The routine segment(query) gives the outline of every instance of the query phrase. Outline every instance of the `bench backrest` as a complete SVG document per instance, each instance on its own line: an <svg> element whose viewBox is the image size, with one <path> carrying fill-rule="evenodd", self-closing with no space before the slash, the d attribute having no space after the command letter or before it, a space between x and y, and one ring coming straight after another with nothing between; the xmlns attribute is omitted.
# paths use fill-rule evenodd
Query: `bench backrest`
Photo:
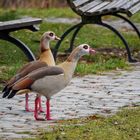
<svg viewBox="0 0 140 140"><path fill-rule="evenodd" d="M73 11L82 16L82 15L91 16L105 14L109 14L117 12L124 13L125 13L129 16L131 16L140 10L140 0L67 0L68 3L73 10Z"/></svg>

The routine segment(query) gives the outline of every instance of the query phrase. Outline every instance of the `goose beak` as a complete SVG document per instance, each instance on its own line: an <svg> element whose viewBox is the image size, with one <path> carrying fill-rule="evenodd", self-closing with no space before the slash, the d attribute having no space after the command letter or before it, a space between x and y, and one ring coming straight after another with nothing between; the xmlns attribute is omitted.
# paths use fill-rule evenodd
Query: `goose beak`
<svg viewBox="0 0 140 140"><path fill-rule="evenodd" d="M90 48L89 53L91 55L96 53L96 51L94 49Z"/></svg>
<svg viewBox="0 0 140 140"><path fill-rule="evenodd" d="M57 41L61 40L59 37L55 36L55 40Z"/></svg>

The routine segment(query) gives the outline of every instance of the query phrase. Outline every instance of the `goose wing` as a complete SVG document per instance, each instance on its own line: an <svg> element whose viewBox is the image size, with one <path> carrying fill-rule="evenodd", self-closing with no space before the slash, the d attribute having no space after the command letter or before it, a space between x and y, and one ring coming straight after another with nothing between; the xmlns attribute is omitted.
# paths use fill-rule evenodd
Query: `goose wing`
<svg viewBox="0 0 140 140"><path fill-rule="evenodd" d="M3 97L6 97L11 98L20 90L26 89L30 89L31 85L37 80L42 78L46 76L58 75L62 74L60 75L64 74L64 72L62 68L54 66L46 66L48 67L43 67L33 71L24 77L20 79L7 89L10 89L8 90L7 91L3 93Z"/></svg>
<svg viewBox="0 0 140 140"><path fill-rule="evenodd" d="M33 61L25 65L18 71L16 75L11 78L7 83L2 92L5 92L3 91L7 90L7 88L14 84L14 83L28 74L33 71L40 68L45 67L48 65L44 62L38 61Z"/></svg>

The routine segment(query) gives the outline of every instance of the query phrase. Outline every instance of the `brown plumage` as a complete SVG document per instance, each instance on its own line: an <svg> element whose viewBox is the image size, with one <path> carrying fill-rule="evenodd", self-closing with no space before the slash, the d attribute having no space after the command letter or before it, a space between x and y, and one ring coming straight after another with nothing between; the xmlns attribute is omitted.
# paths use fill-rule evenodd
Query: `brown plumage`
<svg viewBox="0 0 140 140"><path fill-rule="evenodd" d="M11 88L12 85L13 87L13 83L14 84L23 77L30 73L31 72L39 68L40 68L44 67L48 65L53 66L55 65L55 63L50 47L50 41L54 40L58 40L61 39L57 37L54 32L50 31L46 32L42 35L42 37L40 43L40 56L39 60L30 62L25 65L19 70L15 76L11 78L4 88L2 92L6 94L3 94L3 98L5 98L7 96L8 92ZM26 94L26 103L25 107L26 111L30 111L29 107L28 106L28 94ZM42 110L41 107L41 103L40 106L40 110ZM26 92L26 91L27 90L23 91Z"/></svg>
<svg viewBox="0 0 140 140"><path fill-rule="evenodd" d="M41 39L40 48L41 53L40 56L39 61L42 61L46 63L50 66L55 66L55 63L53 55L51 51L50 47L49 43L50 45L50 41L54 40L58 41L56 40L60 40L60 38L56 36L54 32L51 31L47 31L49 32L44 33Z"/></svg>
<svg viewBox="0 0 140 140"><path fill-rule="evenodd" d="M7 98L11 98L16 95L16 93L20 90L26 89L30 89L36 93L40 94L38 95L43 95L47 98L46 107L47 107L46 114L46 119L48 120L52 119L50 117L50 106L49 102L51 97L52 96L57 93L61 90L67 86L71 79L75 69L78 61L80 57L86 54L92 54L96 52L88 46L90 45L84 44L82 44L73 50L73 51L66 61L59 65L55 66L46 66L33 71L15 83L14 83L10 89L9 93L7 96ZM34 116L36 120L42 120L42 119L38 117L38 112L39 98L36 98L35 103L35 109Z"/></svg>

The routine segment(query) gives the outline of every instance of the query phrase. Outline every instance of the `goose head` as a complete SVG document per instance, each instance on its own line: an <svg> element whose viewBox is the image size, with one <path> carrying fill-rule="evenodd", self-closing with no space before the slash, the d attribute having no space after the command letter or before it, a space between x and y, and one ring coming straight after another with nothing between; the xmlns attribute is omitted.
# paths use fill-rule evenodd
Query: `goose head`
<svg viewBox="0 0 140 140"><path fill-rule="evenodd" d="M41 51L46 51L44 50L50 49L50 44L49 46L50 41L56 40L54 41L57 41L61 39L59 37L55 35L55 33L51 31L48 31L46 32L42 35L40 44L41 46Z"/></svg>
<svg viewBox="0 0 140 140"><path fill-rule="evenodd" d="M42 36L41 40L46 41L56 40L60 40L60 38L56 36L54 32L50 31L46 31L48 32L45 32Z"/></svg>
<svg viewBox="0 0 140 140"><path fill-rule="evenodd" d="M56 36L54 32L50 31L48 31L44 33L42 37L42 40L50 41L53 40L60 40L60 38Z"/></svg>
<svg viewBox="0 0 140 140"><path fill-rule="evenodd" d="M89 55L94 54L95 54L95 50L91 48L88 44L83 44L79 46L78 45L78 50L77 55L78 53L79 57L83 57L81 56L86 55L91 54Z"/></svg>
<svg viewBox="0 0 140 140"><path fill-rule="evenodd" d="M68 58L67 60L73 62L71 61L75 62L73 61L78 61L82 56L86 55L90 55L95 54L95 50L91 48L88 44L82 44L80 45L73 50L71 54Z"/></svg>

